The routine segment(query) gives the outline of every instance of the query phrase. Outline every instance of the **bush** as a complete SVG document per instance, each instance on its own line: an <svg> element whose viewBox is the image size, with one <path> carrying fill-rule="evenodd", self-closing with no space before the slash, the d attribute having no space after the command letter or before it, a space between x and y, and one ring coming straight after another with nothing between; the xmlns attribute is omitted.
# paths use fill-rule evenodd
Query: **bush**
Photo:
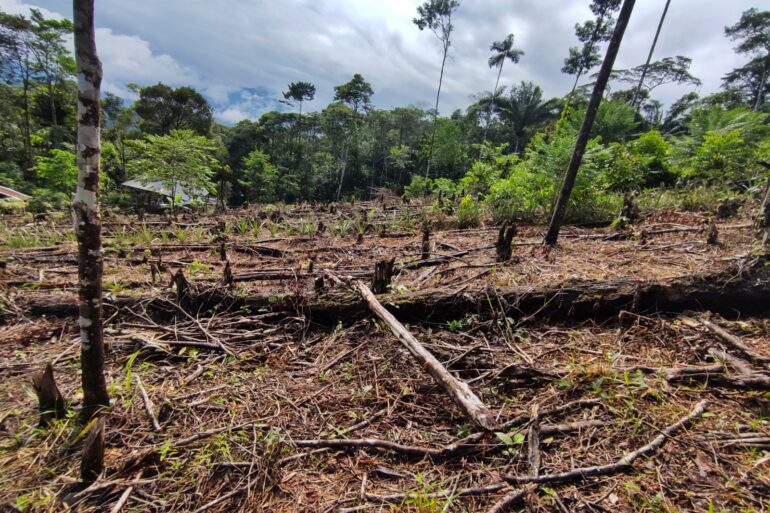
<svg viewBox="0 0 770 513"><path fill-rule="evenodd" d="M465 228L475 227L479 225L480 217L480 209L477 201L473 199L470 195L465 195L460 202L457 214L458 227Z"/></svg>
<svg viewBox="0 0 770 513"><path fill-rule="evenodd" d="M596 153L596 162L601 174L600 176L603 188L613 191L630 191L637 190L644 182L643 168L638 157L633 154L628 150L627 146L620 143L613 143Z"/></svg>
<svg viewBox="0 0 770 513"><path fill-rule="evenodd" d="M63 210L69 208L71 203L71 194L67 194L46 189L36 189L31 198L27 203L27 211L34 213L44 213Z"/></svg>
<svg viewBox="0 0 770 513"><path fill-rule="evenodd" d="M404 198L409 199L423 197L425 194L426 190L430 191L430 180L427 180L422 176L418 174L414 174L410 184L404 187Z"/></svg>
<svg viewBox="0 0 770 513"><path fill-rule="evenodd" d="M643 134L635 141L627 145L632 154L638 159L643 177L643 187L654 187L662 184L673 185L676 181L677 176L669 169L669 159L671 152L671 148L669 144L663 137L660 132L654 130Z"/></svg>

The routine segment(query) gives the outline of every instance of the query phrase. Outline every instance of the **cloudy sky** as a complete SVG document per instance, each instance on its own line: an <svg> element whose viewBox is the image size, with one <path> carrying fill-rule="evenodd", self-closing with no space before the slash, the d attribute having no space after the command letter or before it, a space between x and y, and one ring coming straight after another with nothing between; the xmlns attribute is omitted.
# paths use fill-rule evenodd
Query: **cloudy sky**
<svg viewBox="0 0 770 513"><path fill-rule="evenodd" d="M431 32L420 32L412 22L419 0L96 0L97 46L105 71L104 89L129 98L126 83L191 85L204 93L214 107L217 119L230 124L245 118L257 119L264 111L288 108L277 102L289 81L312 81L317 87L316 100L308 105L310 110L321 109L332 100L334 86L348 81L354 73L361 73L374 87L373 103L380 109L403 105L432 106L441 62L440 47ZM590 18L589 0L463 0L454 20L453 44L447 64L440 111L445 114L468 105L476 93L493 88L496 75L486 64L490 43L514 32L516 46L526 52L519 65L505 64L502 85L530 79L544 88L546 95L555 96L568 92L574 78L559 73L569 46L576 45L573 24ZM703 80L701 95L718 90L721 76L746 59L733 53L733 43L723 36L724 26L735 23L744 9L759 7L767 0L673 0L654 57L684 55L693 58L692 72ZM615 67L624 68L644 63L665 0L638 0ZM27 14L30 5L41 8L48 16L70 16L71 0L0 0L0 10ZM690 89L686 87L664 86L654 92L657 98L668 103Z"/></svg>

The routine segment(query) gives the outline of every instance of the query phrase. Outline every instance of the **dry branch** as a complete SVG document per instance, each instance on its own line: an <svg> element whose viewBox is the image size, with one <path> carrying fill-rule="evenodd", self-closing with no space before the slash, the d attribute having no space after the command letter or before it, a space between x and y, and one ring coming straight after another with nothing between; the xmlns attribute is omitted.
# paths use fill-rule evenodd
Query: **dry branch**
<svg viewBox="0 0 770 513"><path fill-rule="evenodd" d="M504 476L503 479L510 484L519 485L529 483L545 484L550 483L562 483L578 481L591 477L612 475L625 472L631 469L634 462L639 458L653 453L662 447L668 439L679 432L705 411L708 402L704 400L698 403L692 411L675 423L665 428L660 435L644 446L632 452L628 453L616 462L611 464L578 468L571 471L555 474L549 474L537 476Z"/></svg>
<svg viewBox="0 0 770 513"><path fill-rule="evenodd" d="M483 403L473 392L467 384L454 377L395 317L382 306L368 287L359 281L353 281L353 288L358 291L368 304L370 309L387 325L398 339L427 371L452 399L470 421L483 429L490 431L495 429L496 425L494 418Z"/></svg>

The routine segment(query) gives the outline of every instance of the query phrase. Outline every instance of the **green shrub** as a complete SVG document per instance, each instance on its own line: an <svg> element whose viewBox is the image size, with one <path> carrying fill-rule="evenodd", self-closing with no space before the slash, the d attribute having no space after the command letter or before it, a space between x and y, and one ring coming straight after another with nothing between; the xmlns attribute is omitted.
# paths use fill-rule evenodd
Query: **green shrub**
<svg viewBox="0 0 770 513"><path fill-rule="evenodd" d="M631 152L638 160L643 177L643 186L648 187L654 187L662 184L673 185L676 181L677 175L671 171L669 165L669 159L671 152L671 148L669 144L663 137L660 132L654 130L643 134L635 141L628 144L628 148Z"/></svg>
<svg viewBox="0 0 770 513"><path fill-rule="evenodd" d="M480 217L480 209L477 201L473 199L470 195L465 195L460 202L457 214L458 227L465 228L475 227L479 225Z"/></svg>
<svg viewBox="0 0 770 513"><path fill-rule="evenodd" d="M34 213L44 213L63 210L70 207L72 193L68 194L47 189L37 189L27 203L27 211ZM74 188L71 190L74 192Z"/></svg>
<svg viewBox="0 0 770 513"><path fill-rule="evenodd" d="M409 199L423 197L427 191L430 191L431 182L418 174L414 174L410 184L404 187L404 198Z"/></svg>

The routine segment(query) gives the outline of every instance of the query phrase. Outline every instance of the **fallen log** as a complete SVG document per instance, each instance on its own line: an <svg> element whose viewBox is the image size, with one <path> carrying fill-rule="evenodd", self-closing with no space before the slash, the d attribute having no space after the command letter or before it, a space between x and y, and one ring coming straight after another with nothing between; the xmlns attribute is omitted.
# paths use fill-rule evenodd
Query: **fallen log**
<svg viewBox="0 0 770 513"><path fill-rule="evenodd" d="M391 330L396 337L428 372L433 378L444 390L472 423L481 428L490 431L494 430L497 424L493 416L486 407L465 382L459 380L449 373L445 367L389 312L380 303L369 288L360 281L354 281L352 285L366 301L369 307Z"/></svg>
<svg viewBox="0 0 770 513"><path fill-rule="evenodd" d="M663 281L638 280L576 281L534 288L521 286L499 288L449 290L437 288L428 288L413 292L381 295L381 302L403 322L438 322L461 318L468 314L486 315L489 311L489 296L495 294L505 308L507 317L518 318L583 321L587 319L604 320L615 318L622 311L680 313L688 310L701 311L707 310L726 315L767 313L770 308L770 267L765 267L766 257L746 258L717 271L674 278ZM269 293L237 298L219 289L208 292L205 304L210 307L217 305L255 312L262 310L275 313L300 311L314 322L333 326L339 322L352 323L370 315L367 303L357 295L336 291L300 300L290 294L280 295ZM78 309L77 297L72 294L35 294L31 292L15 299L17 309L30 316L76 316ZM166 299L147 296L142 297L118 295L114 301L105 300L105 305L112 305L122 310L145 303L148 311L160 317L176 315Z"/></svg>

